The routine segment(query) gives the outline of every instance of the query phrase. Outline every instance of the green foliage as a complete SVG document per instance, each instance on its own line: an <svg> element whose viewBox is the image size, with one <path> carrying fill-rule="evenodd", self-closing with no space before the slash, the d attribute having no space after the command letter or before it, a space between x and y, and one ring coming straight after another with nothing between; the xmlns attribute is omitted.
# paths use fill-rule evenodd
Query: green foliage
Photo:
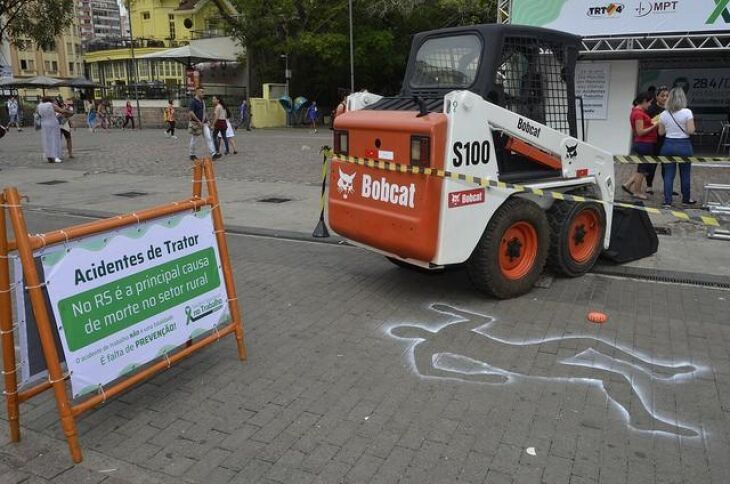
<svg viewBox="0 0 730 484"><path fill-rule="evenodd" d="M55 38L70 26L74 13L73 6L74 0L0 0L0 37L6 35L13 41L22 38L30 39L42 48L51 46L55 43Z"/></svg>
<svg viewBox="0 0 730 484"><path fill-rule="evenodd" d="M349 52L348 0L231 0L241 15L235 18L227 17L232 34L247 46L252 72L252 92L256 93L262 82L284 82L284 61L280 56L286 53L292 70L291 91L293 96L303 95L310 99L316 99L320 105L333 107L337 105L337 88L350 88ZM400 89L413 34L422 31L455 26L494 22L496 15L496 0L353 0L355 89L365 88L379 94L396 94ZM220 0L212 1L221 8Z"/></svg>

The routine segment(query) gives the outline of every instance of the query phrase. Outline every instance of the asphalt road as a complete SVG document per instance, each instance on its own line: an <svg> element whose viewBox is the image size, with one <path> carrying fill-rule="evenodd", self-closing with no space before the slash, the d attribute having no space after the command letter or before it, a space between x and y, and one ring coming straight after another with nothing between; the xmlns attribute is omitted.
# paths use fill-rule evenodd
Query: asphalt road
<svg viewBox="0 0 730 484"><path fill-rule="evenodd" d="M372 482L727 483L730 449L730 292L589 275L578 279L556 279L551 286L510 301L494 301L474 292L462 270L429 275L398 268L377 255L350 247L228 235L232 261L246 328L249 360L239 362L232 339L221 341L82 417L77 422L86 459L77 467L70 462L52 398L48 392L21 405L22 443L10 444L4 432L0 441L0 482ZM77 218L28 212L29 228L34 233L84 221ZM610 320L601 326L586 322L587 311L606 311ZM4 405L0 423L6 429Z"/></svg>

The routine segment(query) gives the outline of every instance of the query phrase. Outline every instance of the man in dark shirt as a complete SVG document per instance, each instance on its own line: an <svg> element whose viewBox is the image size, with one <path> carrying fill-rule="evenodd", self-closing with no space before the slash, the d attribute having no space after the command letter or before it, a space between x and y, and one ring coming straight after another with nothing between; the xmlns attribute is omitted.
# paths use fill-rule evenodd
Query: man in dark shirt
<svg viewBox="0 0 730 484"><path fill-rule="evenodd" d="M210 129L207 125L208 121L205 110L205 104L203 100L204 94L203 88L197 88L194 97L189 106L189 130L190 136L189 151L190 159L194 161L197 157L196 152L197 144L202 136L213 159L221 158L220 153L216 153L210 133Z"/></svg>

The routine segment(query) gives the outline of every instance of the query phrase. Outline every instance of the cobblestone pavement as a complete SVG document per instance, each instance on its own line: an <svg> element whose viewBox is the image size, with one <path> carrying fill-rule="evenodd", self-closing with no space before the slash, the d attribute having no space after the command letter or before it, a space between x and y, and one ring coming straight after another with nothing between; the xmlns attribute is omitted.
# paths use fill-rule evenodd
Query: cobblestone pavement
<svg viewBox="0 0 730 484"><path fill-rule="evenodd" d="M730 292L593 276L555 280L552 286L511 301L494 301L476 294L460 270L431 275L400 269L374 254L350 247L228 236L246 328L249 361L239 362L232 339L224 340L78 419L85 459L82 465L72 466L49 393L21 405L22 443L8 444L3 420L0 450L0 482L257 482L309 482L722 483L728 480L730 448ZM32 232L79 221L30 213ZM588 310L604 310L611 318L603 325L591 325L584 319Z"/></svg>
<svg viewBox="0 0 730 484"><path fill-rule="evenodd" d="M92 134L86 129L78 128L73 134L75 158L58 165L48 165L43 157L40 135L31 129L18 133L12 130L0 143L0 167L37 167L53 169L71 169L89 172L153 176L188 176L190 163L188 153L189 136L185 130L178 130L179 140L165 138L163 130L146 129L133 131L109 130ZM332 142L331 130L325 129L316 134L304 129L283 130L253 130L249 132L238 130L235 137L239 153L223 157L217 165L217 175L224 179L275 182L309 183L317 186L321 185L321 146Z"/></svg>

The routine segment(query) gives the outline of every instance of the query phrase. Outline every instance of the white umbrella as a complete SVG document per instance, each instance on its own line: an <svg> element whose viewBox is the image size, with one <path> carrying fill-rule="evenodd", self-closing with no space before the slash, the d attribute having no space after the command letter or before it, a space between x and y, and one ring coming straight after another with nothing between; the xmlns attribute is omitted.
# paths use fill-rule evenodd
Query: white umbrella
<svg viewBox="0 0 730 484"><path fill-rule="evenodd" d="M203 62L214 61L219 61L232 62L236 60L235 57L224 54L219 54L190 45L175 48L143 55L137 58L143 60L157 59L160 60L174 60L189 66Z"/></svg>

